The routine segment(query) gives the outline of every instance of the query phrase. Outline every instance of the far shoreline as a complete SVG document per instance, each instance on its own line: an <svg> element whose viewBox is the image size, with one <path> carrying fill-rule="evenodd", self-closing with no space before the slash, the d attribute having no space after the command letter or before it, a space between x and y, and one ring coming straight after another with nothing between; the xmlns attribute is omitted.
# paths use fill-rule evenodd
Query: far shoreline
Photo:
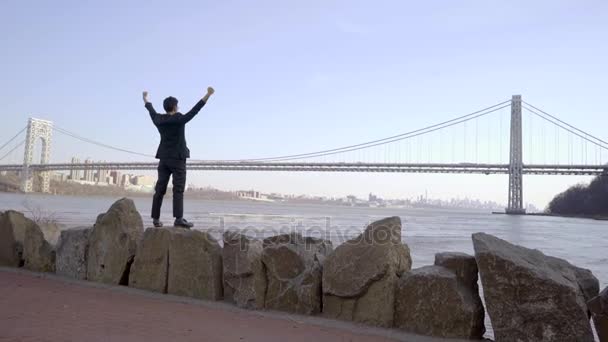
<svg viewBox="0 0 608 342"><path fill-rule="evenodd" d="M580 215L551 213L541 212L536 212L534 213L512 214L510 215L533 216L555 217L564 218L569 218L588 219L600 221L608 221L608 216L595 215L591 215L579 214ZM507 212L499 212L493 211L492 214L503 215L507 215Z"/></svg>

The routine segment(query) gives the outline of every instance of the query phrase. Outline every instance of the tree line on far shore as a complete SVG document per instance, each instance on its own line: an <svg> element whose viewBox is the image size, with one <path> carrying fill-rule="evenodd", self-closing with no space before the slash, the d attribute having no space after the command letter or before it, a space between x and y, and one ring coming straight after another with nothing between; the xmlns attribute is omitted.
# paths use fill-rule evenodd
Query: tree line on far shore
<svg viewBox="0 0 608 342"><path fill-rule="evenodd" d="M608 176L596 176L588 185L578 184L555 196L549 204L547 209L550 213L563 215L584 216L593 216L608 217Z"/></svg>

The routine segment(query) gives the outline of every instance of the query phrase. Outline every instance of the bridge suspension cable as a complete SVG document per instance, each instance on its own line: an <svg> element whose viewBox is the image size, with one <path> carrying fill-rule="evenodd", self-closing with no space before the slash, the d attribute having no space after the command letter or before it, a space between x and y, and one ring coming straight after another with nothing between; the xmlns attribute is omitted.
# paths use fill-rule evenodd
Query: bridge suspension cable
<svg viewBox="0 0 608 342"><path fill-rule="evenodd" d="M69 136L81 141L96 145L102 147L118 151L135 155L142 156L150 158L156 158L152 155L146 154L113 146L109 145L96 141L83 137L64 129L57 126L53 126L54 130L65 135Z"/></svg>
<svg viewBox="0 0 608 342"><path fill-rule="evenodd" d="M0 150L1 150L8 145L14 140L22 133L27 129L27 126L25 126L15 135L5 143L1 146L0 145Z"/></svg>
<svg viewBox="0 0 608 342"><path fill-rule="evenodd" d="M567 123L552 115L533 105L525 101L522 101L524 104L532 108L537 111L542 113L547 116L557 121L562 124L566 125L566 126L594 139L604 144L608 145L608 142L605 141L588 133L577 128Z"/></svg>
<svg viewBox="0 0 608 342"><path fill-rule="evenodd" d="M1 161L11 154L13 152L18 148L23 145L24 145L25 141L25 139L21 141L21 142L16 145L9 151L1 157L0 156L0 161Z"/></svg>
<svg viewBox="0 0 608 342"><path fill-rule="evenodd" d="M563 121L556 118L548 114L549 118L542 114L538 112L530 105L525 104L521 106L531 113L573 134L584 140L597 146L603 149L608 150L608 143L603 140L581 130L568 124Z"/></svg>
<svg viewBox="0 0 608 342"><path fill-rule="evenodd" d="M510 106L510 99L474 112L446 121L419 129L385 138L347 146L331 149L307 153L261 158L230 160L228 161L240 161L244 162L249 161L281 161L312 158L359 150L419 136L472 120L489 114Z"/></svg>

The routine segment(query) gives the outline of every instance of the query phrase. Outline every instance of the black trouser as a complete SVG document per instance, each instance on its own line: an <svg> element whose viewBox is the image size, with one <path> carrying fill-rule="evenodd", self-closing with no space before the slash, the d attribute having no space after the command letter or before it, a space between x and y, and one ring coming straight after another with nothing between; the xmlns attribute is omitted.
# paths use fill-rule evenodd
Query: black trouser
<svg viewBox="0 0 608 342"><path fill-rule="evenodd" d="M170 176L172 175L173 183L173 215L175 218L179 218L183 217L183 193L185 188L186 178L186 160L172 159L160 159L158 167L158 179L155 188L155 193L153 198L152 211L152 219L159 219L163 198L166 192Z"/></svg>

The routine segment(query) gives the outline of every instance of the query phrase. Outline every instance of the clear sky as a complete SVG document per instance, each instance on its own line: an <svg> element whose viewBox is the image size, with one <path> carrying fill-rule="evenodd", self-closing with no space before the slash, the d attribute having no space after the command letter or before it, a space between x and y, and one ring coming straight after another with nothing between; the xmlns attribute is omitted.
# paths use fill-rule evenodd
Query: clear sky
<svg viewBox="0 0 608 342"><path fill-rule="evenodd" d="M0 91L4 104L0 134L0 144L22 128L30 116L53 120L57 126L110 144L154 155L159 136L144 110L140 92L147 89L158 110L165 96L176 95L182 110L188 110L212 84L217 93L187 129L187 138L194 159L236 159L308 152L382 138L446 120L522 94L524 99L571 123L607 140L605 99L608 88L608 5L607 1L285 1L4 1L0 3L0 35L2 40ZM251 188L271 192L364 196L371 191L385 197L411 197L427 192L433 197L473 197L506 203L507 176L448 175L191 172L188 181L229 190ZM90 146L56 134L52 161L66 161L74 155L102 160L147 160ZM525 200L542 207L557 192L588 177L527 176L525 180Z"/></svg>

